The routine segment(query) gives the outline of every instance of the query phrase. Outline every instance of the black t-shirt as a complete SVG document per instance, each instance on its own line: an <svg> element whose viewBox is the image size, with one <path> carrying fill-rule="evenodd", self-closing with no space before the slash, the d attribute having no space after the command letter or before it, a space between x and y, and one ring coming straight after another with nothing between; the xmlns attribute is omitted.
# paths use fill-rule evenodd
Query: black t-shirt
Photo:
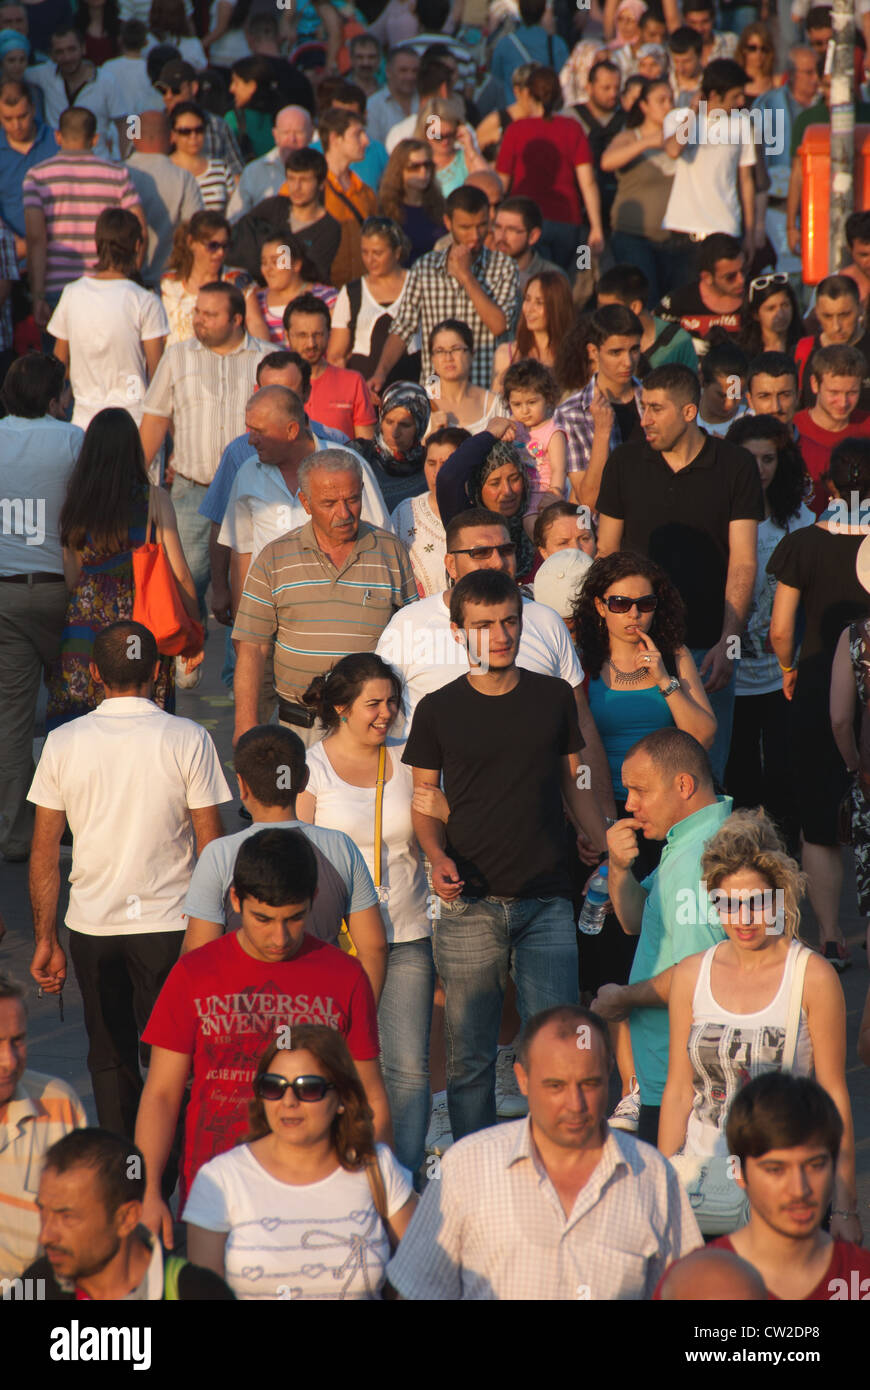
<svg viewBox="0 0 870 1390"><path fill-rule="evenodd" d="M740 311L718 313L710 309L702 299L698 281L674 290L664 297L654 311L654 315L669 322L678 322L692 337L696 347L703 344L713 328L718 328L730 335L738 335L741 328L741 316Z"/></svg>
<svg viewBox="0 0 870 1390"><path fill-rule="evenodd" d="M627 443L635 437L643 438L640 429L640 422L636 404L633 399L625 403L611 402L622 442Z"/></svg>
<svg viewBox="0 0 870 1390"><path fill-rule="evenodd" d="M684 469L675 473L660 454L648 444L625 444L614 450L605 466L597 504L600 514L624 521L621 549L647 556L664 568L683 597L687 610L687 646L696 648L713 646L721 637L729 550L728 532L730 521L743 519L764 520L764 506L757 465L749 451L707 434L698 456Z"/></svg>
<svg viewBox="0 0 870 1390"><path fill-rule="evenodd" d="M228 265L245 269L255 280L260 281L260 249L266 236L289 234L291 230L289 222L291 207L290 199L282 194L262 200L232 227L232 238L227 258ZM341 240L341 228L339 222L325 211L321 218L294 234L302 243L316 271L320 282L330 284L331 267Z"/></svg>
<svg viewBox="0 0 870 1390"><path fill-rule="evenodd" d="M562 757L583 747L573 692L565 680L520 669L518 686L502 696L485 696L474 689L465 675L423 698L417 706L402 761L414 767L443 771L444 789L451 812L446 828L447 851L465 882L463 896L535 897L572 896L569 866L571 843L564 815L561 793Z"/></svg>

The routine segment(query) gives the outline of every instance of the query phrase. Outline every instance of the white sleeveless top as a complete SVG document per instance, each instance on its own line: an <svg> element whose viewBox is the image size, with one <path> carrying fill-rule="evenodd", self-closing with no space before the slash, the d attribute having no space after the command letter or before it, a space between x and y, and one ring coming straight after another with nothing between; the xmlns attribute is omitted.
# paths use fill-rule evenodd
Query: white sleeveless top
<svg viewBox="0 0 870 1390"><path fill-rule="evenodd" d="M711 964L719 943L704 952L693 998L693 1020L687 1046L693 1070L694 1100L687 1127L685 1153L698 1156L728 1155L724 1129L732 1099L747 1081L767 1072L782 1070L791 986L799 953L807 948L792 940L776 997L762 1010L745 1014L730 1013L715 1000L711 988ZM793 1071L798 1075L813 1075L813 1054L805 1010L802 1003Z"/></svg>
<svg viewBox="0 0 870 1390"><path fill-rule="evenodd" d="M387 750L393 773L384 786L382 834L380 908L389 944L404 942L432 936L432 923L427 915L428 889L419 849L413 830L411 811L413 780L411 768L400 761L405 744L387 739ZM374 879L375 807L376 789L353 786L340 779L327 756L325 741L308 748L306 755L310 778L307 790L317 799L314 824L346 832L357 846Z"/></svg>

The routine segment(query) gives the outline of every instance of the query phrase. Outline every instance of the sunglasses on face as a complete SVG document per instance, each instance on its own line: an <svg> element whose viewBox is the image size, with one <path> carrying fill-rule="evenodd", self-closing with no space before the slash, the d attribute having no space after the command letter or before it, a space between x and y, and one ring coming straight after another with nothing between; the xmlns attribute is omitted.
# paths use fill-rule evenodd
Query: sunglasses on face
<svg viewBox="0 0 870 1390"><path fill-rule="evenodd" d="M636 606L639 613L652 613L658 605L658 597L654 594L650 593L636 599L620 595L611 595L604 599L609 611L614 614L624 614L629 612L633 606Z"/></svg>
<svg viewBox="0 0 870 1390"><path fill-rule="evenodd" d="M744 52L770 52L771 50L765 45L761 43L748 43L744 45Z"/></svg>
<svg viewBox="0 0 870 1390"><path fill-rule="evenodd" d="M514 543L506 543L495 546L482 546L463 549L457 549L449 552L453 555L464 554L471 556L475 560L486 561L492 557L493 553L497 553L499 557L506 558L515 554L516 547Z"/></svg>
<svg viewBox="0 0 870 1390"><path fill-rule="evenodd" d="M199 125L194 127L175 127L173 133L180 136L188 136L204 134L204 125Z"/></svg>
<svg viewBox="0 0 870 1390"><path fill-rule="evenodd" d="M323 1100L329 1090L335 1089L334 1084L319 1076L309 1075L298 1076L292 1081L277 1074L267 1073L255 1079L254 1092L257 1098L264 1101L280 1101L288 1089L292 1089L299 1102L318 1102Z"/></svg>
<svg viewBox="0 0 870 1390"><path fill-rule="evenodd" d="M207 242L201 243L207 251L213 254L220 252L226 252L228 248L229 242L212 240Z"/></svg>
<svg viewBox="0 0 870 1390"><path fill-rule="evenodd" d="M422 161L410 163L405 167L409 171L431 170L434 166L432 161Z"/></svg>
<svg viewBox="0 0 870 1390"><path fill-rule="evenodd" d="M755 278L751 281L749 286L750 296L750 301L754 296L754 294L762 291L771 285L785 286L788 285L789 279L788 274L783 272L775 272Z"/></svg>

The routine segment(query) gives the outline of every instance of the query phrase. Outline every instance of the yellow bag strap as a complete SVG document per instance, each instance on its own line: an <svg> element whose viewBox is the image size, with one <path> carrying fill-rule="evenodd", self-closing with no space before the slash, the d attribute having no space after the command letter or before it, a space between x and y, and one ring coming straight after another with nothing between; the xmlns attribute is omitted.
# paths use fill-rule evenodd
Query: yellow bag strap
<svg viewBox="0 0 870 1390"><path fill-rule="evenodd" d="M376 788L375 811L374 873L374 884L377 889L381 886L382 821L383 817L383 804L385 780L386 747L383 743L379 750L378 771Z"/></svg>

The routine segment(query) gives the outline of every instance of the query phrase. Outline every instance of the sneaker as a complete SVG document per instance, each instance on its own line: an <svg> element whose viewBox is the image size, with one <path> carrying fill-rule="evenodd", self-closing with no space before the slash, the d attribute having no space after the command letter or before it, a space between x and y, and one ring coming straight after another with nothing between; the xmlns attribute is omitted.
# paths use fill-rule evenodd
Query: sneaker
<svg viewBox="0 0 870 1390"><path fill-rule="evenodd" d="M200 663L192 672L186 671L184 662L182 658L176 658L175 667L175 684L177 689L186 690L192 690L199 686L202 679L204 663Z"/></svg>
<svg viewBox="0 0 870 1390"><path fill-rule="evenodd" d="M425 1149L427 1153L442 1155L454 1142L452 1135L448 1110L446 1090L433 1095L430 1123L425 1142Z"/></svg>
<svg viewBox="0 0 870 1390"><path fill-rule="evenodd" d="M496 1065L495 1095L497 1116L502 1119L515 1119L524 1117L528 1112L528 1105L525 1097L520 1093L513 1067L516 1060L516 1052L513 1046L499 1046Z"/></svg>
<svg viewBox="0 0 870 1390"><path fill-rule="evenodd" d="M608 1122L610 1127L634 1133L638 1131L641 1101L639 1088L636 1078L632 1077L630 1092L621 1099Z"/></svg>
<svg viewBox="0 0 870 1390"><path fill-rule="evenodd" d="M838 973L842 973L850 967L852 963L849 957L848 950L845 943L830 942L825 943L824 957L834 968Z"/></svg>

